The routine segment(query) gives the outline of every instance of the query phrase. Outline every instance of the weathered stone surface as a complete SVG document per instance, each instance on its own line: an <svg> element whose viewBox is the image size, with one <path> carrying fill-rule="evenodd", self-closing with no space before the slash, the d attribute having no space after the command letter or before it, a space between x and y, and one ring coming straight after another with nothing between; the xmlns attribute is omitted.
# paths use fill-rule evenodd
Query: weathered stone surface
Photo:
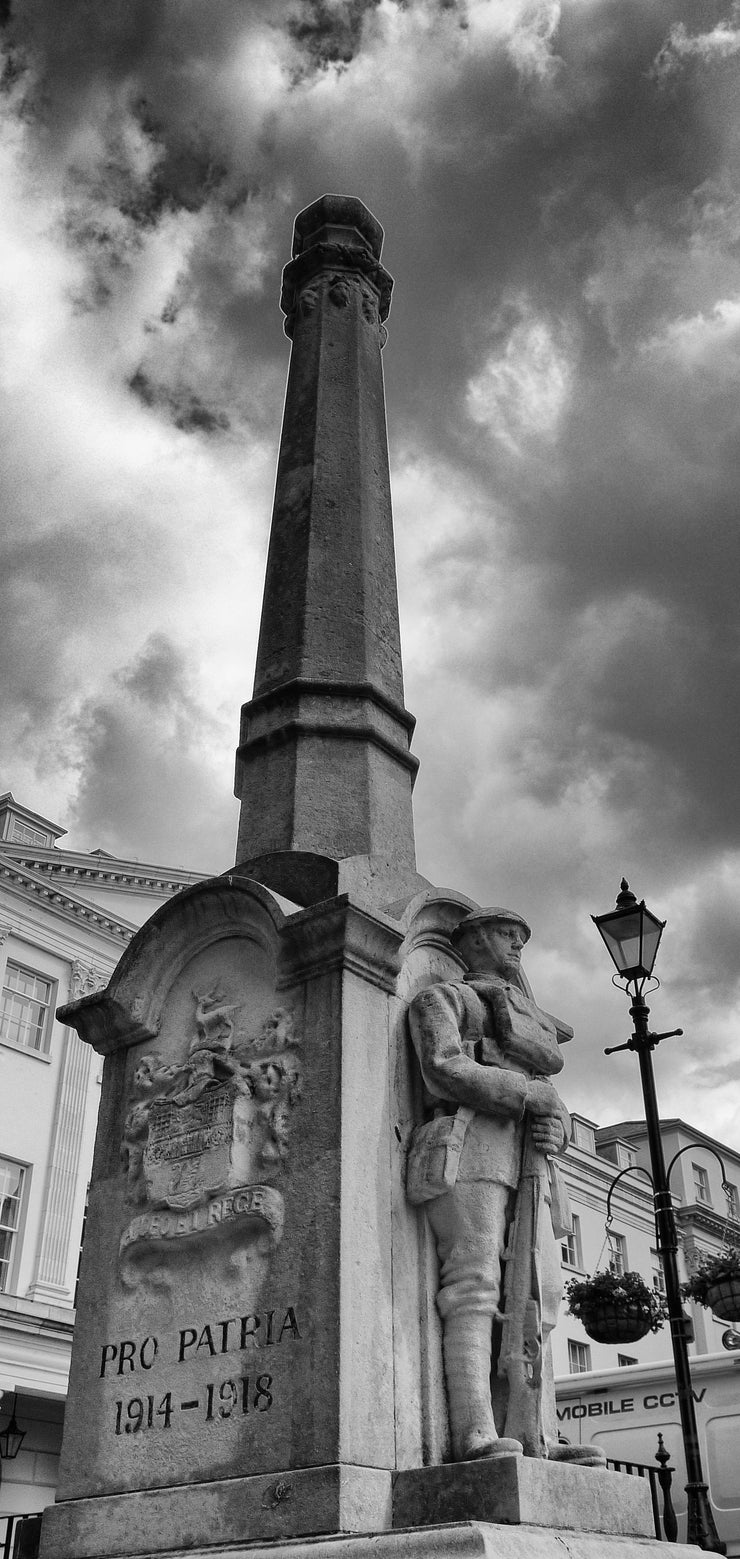
<svg viewBox="0 0 740 1559"><path fill-rule="evenodd" d="M207 1549L184 1546L168 1550L168 1559L255 1559L665 1559L666 1547L655 1538L625 1537L599 1533L561 1532L533 1526L505 1526L470 1521L458 1524L354 1536L344 1535L326 1536L266 1545L259 1541L224 1545L218 1538ZM673 1559L695 1559L697 1548L681 1544L670 1547ZM84 1559L111 1559L107 1549L97 1549L85 1554ZM151 1548L140 1549L126 1555L126 1559L149 1559ZM51 1559L49 1552L42 1549L42 1559Z"/></svg>
<svg viewBox="0 0 740 1559"><path fill-rule="evenodd" d="M554 1161L570 1138L570 1117L551 1080L564 1065L558 1044L559 1023L537 1006L520 966L520 952L531 932L526 922L513 911L494 906L463 916L450 936L468 968L464 977L424 987L409 1005L409 1025L424 1084L427 1119L413 1133L405 1182L411 1203L424 1207L435 1236L439 1260L438 1309L443 1320L446 1388L454 1459L462 1461L516 1450L538 1458L552 1453L557 1435L552 1377L549 1367L549 1335L557 1317L562 1284L559 1237L570 1223ZM581 1459L575 1449L557 1447L559 1460Z"/></svg>
<svg viewBox="0 0 740 1559"><path fill-rule="evenodd" d="M206 1553L214 1543L227 1544L291 1538L295 1534L384 1530L390 1525L391 1474L374 1468L334 1465L291 1472L280 1476L240 1477L90 1500L81 1499L51 1508L44 1520L42 1559L122 1559L129 1555L169 1553L173 1548Z"/></svg>
<svg viewBox="0 0 740 1559"><path fill-rule="evenodd" d="M260 885L229 876L200 885L170 902L135 938L107 990L68 1009L66 1018L107 1054L59 1489L61 1501L179 1485L341 1464L392 1470L395 1456L388 1057L401 928L340 898L286 918ZM267 1510L260 1531L283 1531L278 1514Z"/></svg>
<svg viewBox="0 0 740 1559"><path fill-rule="evenodd" d="M412 1133L422 1114L421 1081L407 1031L406 1005L420 989L439 980L462 977L465 967L450 943L450 931L474 905L465 895L448 890L432 890L418 894L407 906L393 907L404 933L397 989L398 1000L391 1036L389 1071L393 1093L393 1130L391 1134L393 1259L392 1270L396 1389L396 1466L404 1469L448 1461L451 1453L443 1367L441 1324L435 1301L438 1282L437 1260L433 1236L426 1216L407 1201L405 1190L407 1156Z"/></svg>
<svg viewBox="0 0 740 1559"><path fill-rule="evenodd" d="M284 273L282 303L293 342L280 449L253 698L244 706L235 791L242 801L236 862L261 881L303 904L326 897L327 872L320 862L359 861L335 883L333 892L362 892L366 905L382 905L427 885L416 875L411 796L417 763L409 751L414 722L404 707L381 351L392 283L380 262L383 230L361 201L328 194L298 215L291 259Z"/></svg>
<svg viewBox="0 0 740 1559"><path fill-rule="evenodd" d="M641 1479L594 1468L579 1468L521 1456L505 1457L399 1472L394 1479L393 1527L432 1526L461 1519L646 1537L654 1532L649 1486Z"/></svg>

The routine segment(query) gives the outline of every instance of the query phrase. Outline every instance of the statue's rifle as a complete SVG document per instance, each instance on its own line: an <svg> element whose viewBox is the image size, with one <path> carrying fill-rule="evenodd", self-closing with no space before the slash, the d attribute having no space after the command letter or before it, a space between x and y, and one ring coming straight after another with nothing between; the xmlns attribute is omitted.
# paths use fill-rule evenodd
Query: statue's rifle
<svg viewBox="0 0 740 1559"><path fill-rule="evenodd" d="M539 1273L539 1250L542 1234L541 1223L545 1210L541 1172L543 1159L532 1142L528 1124L524 1121L522 1159L515 1214L510 1229L504 1259L505 1263L502 1341L497 1370L508 1378L508 1406L504 1433L522 1442L526 1455L541 1457L546 1454L541 1410L543 1349L542 1326L542 1308Z"/></svg>

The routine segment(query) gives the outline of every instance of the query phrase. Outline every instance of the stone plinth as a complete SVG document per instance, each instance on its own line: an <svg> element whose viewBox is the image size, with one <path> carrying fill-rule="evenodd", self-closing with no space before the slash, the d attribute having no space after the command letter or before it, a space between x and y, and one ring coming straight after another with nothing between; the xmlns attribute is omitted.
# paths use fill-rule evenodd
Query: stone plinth
<svg viewBox="0 0 740 1559"><path fill-rule="evenodd" d="M375 1469L336 1465L294 1471L280 1476L245 1477L71 1502L45 1513L43 1554L73 1559L148 1559L155 1554L169 1559L250 1555L282 1559L305 1553L307 1559L410 1559L414 1556L488 1556L498 1559L562 1559L564 1551L573 1559L659 1559L663 1548L654 1538L649 1487L643 1480L607 1471L569 1467L516 1457L416 1470L395 1475ZM682 1545L671 1550L682 1559L695 1551Z"/></svg>
<svg viewBox="0 0 740 1559"><path fill-rule="evenodd" d="M402 929L342 898L286 918L264 887L227 876L194 887L163 907L135 938L106 990L72 1005L63 1016L106 1057L57 1504L46 1516L43 1551L57 1559L133 1551L143 1535L149 1553L211 1541L344 1529L374 1530L390 1523L390 1482L396 1456L392 1283L391 1174L388 1059Z"/></svg>
<svg viewBox="0 0 740 1559"><path fill-rule="evenodd" d="M394 1480L393 1527L425 1527L462 1520L533 1526L645 1537L654 1533L649 1485L642 1479L595 1468L583 1468L518 1456L503 1457L399 1472Z"/></svg>
<svg viewBox="0 0 740 1559"><path fill-rule="evenodd" d="M355 1535L345 1533L266 1543L257 1538L231 1544L213 1530L208 1535L217 1539L207 1547L193 1547L190 1542L168 1551L168 1559L665 1559L666 1546L654 1537L624 1536L524 1525L517 1526L469 1521L449 1524ZM111 1559L111 1549L81 1547L74 1550L80 1559ZM126 1559L150 1559L153 1549L149 1546L115 1551ZM671 1546L672 1559L695 1559L697 1548L681 1544ZM42 1554L53 1550L42 1547Z"/></svg>
<svg viewBox="0 0 740 1559"><path fill-rule="evenodd" d="M195 1554L210 1553L214 1542L225 1545L257 1541L273 1541L279 1550L278 1540L323 1533L385 1530L391 1525L391 1472L337 1464L257 1477L238 1477L86 1500L76 1500L52 1507L44 1515L43 1554L58 1559L137 1559L141 1554L167 1556L184 1549Z"/></svg>

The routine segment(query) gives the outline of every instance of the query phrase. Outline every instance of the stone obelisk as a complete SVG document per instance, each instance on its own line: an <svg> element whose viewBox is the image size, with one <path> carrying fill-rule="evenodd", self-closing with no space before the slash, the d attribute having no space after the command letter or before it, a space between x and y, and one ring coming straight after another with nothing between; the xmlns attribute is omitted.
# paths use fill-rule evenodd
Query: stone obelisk
<svg viewBox="0 0 740 1559"><path fill-rule="evenodd" d="M135 936L106 988L63 1008L60 1016L105 1058L57 1501L44 1515L41 1559L281 1559L311 1554L312 1559L485 1559L557 1559L566 1547L581 1559L656 1559L658 1544L608 1535L650 1532L650 1496L640 1480L513 1456L450 1465L434 1250L424 1218L406 1197L405 1154L420 1113L420 1086L405 1030L407 1003L424 987L465 973L450 936L472 904L463 894L435 890L416 873L411 806L411 719L404 709L380 351L392 284L380 262L382 229L360 200L327 195L299 214L282 296L292 348L254 693L244 712L236 782L242 805L236 866L170 900Z"/></svg>
<svg viewBox="0 0 740 1559"><path fill-rule="evenodd" d="M326 195L299 215L295 224L292 260L285 269L281 302L292 347L279 458L253 698L243 709L236 792L242 801L237 856L239 869L298 903L309 904L349 890L369 905L385 905L430 885L416 874L411 794L417 762L408 749L414 722L404 703L381 351L393 282L381 264L382 228L360 200Z"/></svg>

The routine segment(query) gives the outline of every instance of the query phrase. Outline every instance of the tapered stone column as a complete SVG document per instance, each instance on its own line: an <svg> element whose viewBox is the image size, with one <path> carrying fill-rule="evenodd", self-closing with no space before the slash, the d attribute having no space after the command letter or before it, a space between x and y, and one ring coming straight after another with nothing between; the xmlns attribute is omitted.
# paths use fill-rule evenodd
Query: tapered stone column
<svg viewBox="0 0 740 1559"><path fill-rule="evenodd" d="M380 263L383 230L360 200L328 195L301 212L294 223L293 258L284 271L281 304L293 343L281 440L253 698L244 706L235 791L242 801L237 857L240 870L307 905L346 889L358 893L366 904L382 905L427 886L416 874L411 796L417 761L408 750L414 723L404 705L381 353L393 281Z"/></svg>

